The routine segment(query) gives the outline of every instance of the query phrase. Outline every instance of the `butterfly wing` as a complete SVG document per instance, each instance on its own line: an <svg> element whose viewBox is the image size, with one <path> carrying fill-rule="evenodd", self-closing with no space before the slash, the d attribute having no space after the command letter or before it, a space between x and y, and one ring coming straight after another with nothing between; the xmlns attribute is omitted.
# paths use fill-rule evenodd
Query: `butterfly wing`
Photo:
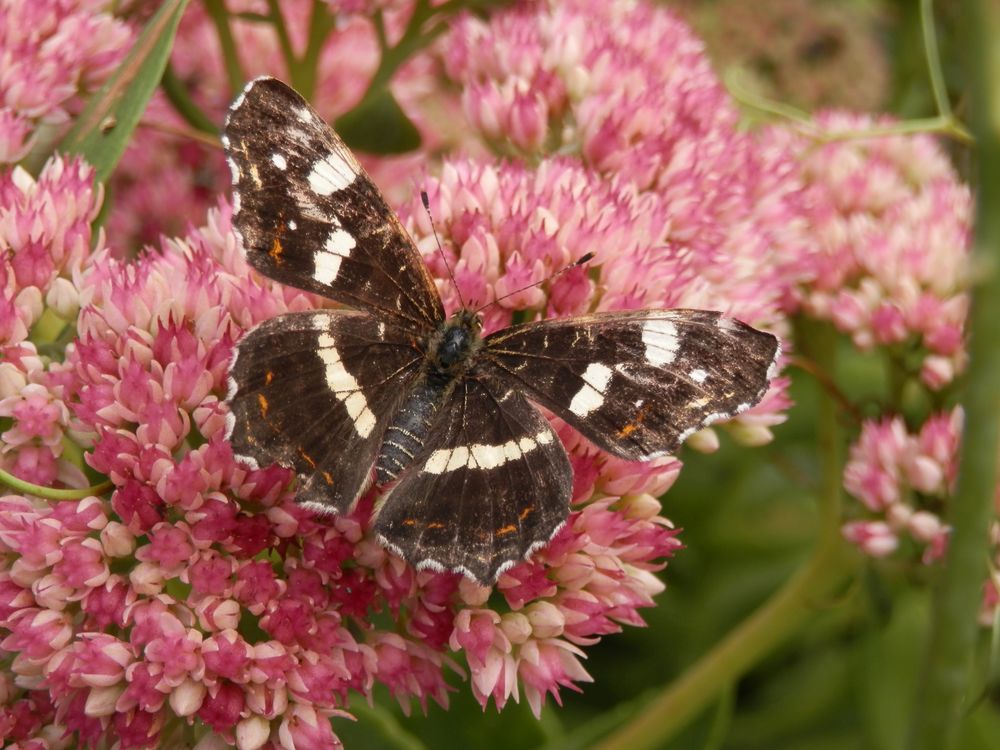
<svg viewBox="0 0 1000 750"><path fill-rule="evenodd" d="M232 172L234 189L234 227L242 238L249 262L268 278L369 311L408 330L423 330L437 324L444 316L439 294L416 248L384 198L347 147L298 93L275 78L259 78L249 83L230 109L222 139Z"/></svg>
<svg viewBox="0 0 1000 750"><path fill-rule="evenodd" d="M768 388L769 374L779 352L778 338L713 311L677 309L603 313L579 318L544 320L505 329L486 337L482 365L486 371L520 385L528 397L547 407L604 450L627 459L640 460L672 453L689 434L715 421L730 418L759 402Z"/></svg>
<svg viewBox="0 0 1000 750"><path fill-rule="evenodd" d="M415 566L459 571L483 584L492 584L500 573L546 543L566 519L572 486L572 472L566 453L547 420L517 392L488 380L470 378L459 383L445 404L422 453L416 456L412 467L389 492L378 509L374 529L381 542Z"/></svg>
<svg viewBox="0 0 1000 750"><path fill-rule="evenodd" d="M298 502L320 510L346 512L368 484L376 454L390 419L417 374L422 357L404 333L363 313L325 310L282 315L265 322L248 332L239 342L230 369L228 436L236 455L253 464L275 462L295 470L300 476Z"/></svg>

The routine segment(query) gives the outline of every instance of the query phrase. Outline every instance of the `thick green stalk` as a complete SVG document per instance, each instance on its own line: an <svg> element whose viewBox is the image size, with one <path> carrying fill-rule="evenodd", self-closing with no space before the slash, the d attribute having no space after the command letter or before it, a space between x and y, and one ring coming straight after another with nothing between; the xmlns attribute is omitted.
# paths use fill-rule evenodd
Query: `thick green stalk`
<svg viewBox="0 0 1000 750"><path fill-rule="evenodd" d="M99 496L113 489L113 483L109 480L91 487L72 489L59 489L47 487L22 480L0 468L0 484L6 485L23 494L27 494L52 500L78 500L92 495Z"/></svg>
<svg viewBox="0 0 1000 750"><path fill-rule="evenodd" d="M236 43L230 25L230 18L224 0L205 0L204 4L206 11L216 28L228 81L232 91L240 91L245 83L245 75L242 69L236 47Z"/></svg>
<svg viewBox="0 0 1000 750"><path fill-rule="evenodd" d="M986 575L989 545L988 528L994 512L1000 432L1000 336L996 330L1000 314L1000 46L1000 4L995 0L966 0L963 5L968 54L966 73L970 86L968 99L973 106L972 128L977 142L978 185L974 244L971 264L972 302L969 320L969 370L964 400L965 420L957 488L948 518L952 529L948 552L934 589L930 632L922 679L911 726L910 747L919 750L945 750L956 746L961 719L968 705L982 583Z"/></svg>
<svg viewBox="0 0 1000 750"><path fill-rule="evenodd" d="M817 608L842 587L855 570L857 558L840 536L842 463L843 448L840 425L841 413L834 397L824 392L821 398L818 429L822 470L820 502L820 533L813 556L783 587L676 681L668 686L627 723L596 746L598 750L638 750L660 747L716 700L754 666L803 628L816 614ZM821 326L809 336L812 359L826 372L832 372L837 336L829 326Z"/></svg>

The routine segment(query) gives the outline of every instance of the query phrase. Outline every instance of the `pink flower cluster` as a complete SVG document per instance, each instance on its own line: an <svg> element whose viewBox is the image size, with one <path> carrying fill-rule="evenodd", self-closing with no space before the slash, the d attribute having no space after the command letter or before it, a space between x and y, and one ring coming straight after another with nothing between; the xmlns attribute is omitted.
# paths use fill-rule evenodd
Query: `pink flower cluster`
<svg viewBox="0 0 1000 750"><path fill-rule="evenodd" d="M452 310L460 305L459 294L466 303L480 305L511 295L484 311L484 328L491 330L510 324L513 311L527 311L544 316L570 316L593 311L650 307L705 307L719 309L756 324L778 322L775 293L752 294L748 276L717 277L705 271L706 262L692 248L675 246L668 236L672 206L659 193L638 191L628 179L602 177L571 159L554 157L529 168L519 164L466 159L446 160L438 178L428 177L426 186L435 223L458 286L453 288L424 208L415 200L402 212L439 281L439 289ZM750 445L770 441L770 427L783 421L788 402L784 379L777 380L765 401L729 424L733 435ZM542 281L590 250L597 255L593 261L540 285L517 293L520 288ZM709 449L715 446L717 438L707 431L694 444Z"/></svg>
<svg viewBox="0 0 1000 750"><path fill-rule="evenodd" d="M19 167L0 175L0 246L9 256L0 268L0 416L9 418L12 424L0 436L0 467L23 479L46 485L58 480L70 484L86 484L78 468L62 458L64 436L70 427L65 388L68 376L64 365L42 354L27 335L34 325L49 326L60 332L73 324L81 304L77 278L94 238L90 227L100 207L101 191L92 184L92 170L81 162L55 158L47 163L36 180ZM101 234L95 239L98 246L104 241Z"/></svg>
<svg viewBox="0 0 1000 750"><path fill-rule="evenodd" d="M448 78L460 86L467 120L496 151L526 155L532 159L566 153L600 176L629 182L638 192L658 195L664 225L655 239L692 254L696 272L707 275L711 284L728 284L727 293L755 300L763 309L750 318L760 321L777 288L770 274L773 256L783 249L788 224L797 217L795 165L787 149L773 149L738 130L739 115L710 66L701 43L682 22L665 9L644 3L596 3L573 0L555 5L531 4L481 20L466 18L441 45L444 68ZM607 247L606 255L617 255L617 248Z"/></svg>
<svg viewBox="0 0 1000 750"><path fill-rule="evenodd" d="M126 25L112 15L108 0L9 0L0 5L0 120L0 164L15 163L27 155L43 129L64 128L80 105L80 97L96 90L116 68L131 45L132 35Z"/></svg>
<svg viewBox="0 0 1000 750"><path fill-rule="evenodd" d="M799 138L802 177L809 193L805 201L811 247L796 255L789 265L790 276L799 283L797 303L810 315L830 320L863 350L882 347L898 351L912 344L920 348L919 377L926 386L937 391L951 383L965 365L963 328L968 304L964 262L970 242L971 206L970 189L958 179L941 146L929 135L850 138L817 145L812 139ZM891 124L891 120L829 112L814 121L820 133L844 135Z"/></svg>
<svg viewBox="0 0 1000 750"><path fill-rule="evenodd" d="M844 536L871 557L881 558L897 552L904 537L921 550L921 560L927 564L938 561L947 549L950 530L940 516L941 508L947 505L955 488L963 415L962 408L932 415L916 431L911 432L899 416L864 422L859 439L851 448L849 461L844 470L844 484L847 491L861 502L867 511L865 518L848 522L843 527ZM1000 603L1000 580L994 572L984 583L980 620L983 625L991 626ZM993 570L1000 568L1000 483L996 491L996 517L991 528Z"/></svg>
<svg viewBox="0 0 1000 750"><path fill-rule="evenodd" d="M907 536L924 549L923 560L929 563L940 558L947 546L948 530L936 511L952 492L956 473L957 449L961 426L961 410L956 410L929 418L914 435L899 416L864 422L859 440L852 446L844 474L844 487L869 510L869 519L848 522L844 528L845 537L857 544L868 554L877 557L887 556L898 548L901 536Z"/></svg>
<svg viewBox="0 0 1000 750"><path fill-rule="evenodd" d="M547 550L505 574L496 587L506 603L500 611L487 605L488 592L451 574L417 573L366 537L370 502L346 517L320 522L295 505L287 471L273 467L254 471L235 463L223 436L225 374L232 345L242 330L277 313L316 304L308 295L262 282L246 265L222 207L204 228L134 262L115 261L105 249L85 258L77 275L83 305L58 387L76 439L90 450L86 461L115 484L111 497L50 504L12 495L0 500L0 625L14 680L0 724L17 741L68 734L91 747L112 731L122 747L145 747L186 732L243 747L335 747L329 718L341 714L349 696L383 683L403 703L447 702L452 649L463 656L477 697L502 705L522 692L537 712L545 697L586 678L579 648L640 619L638 613L663 586L652 573L680 545L654 499L672 482L679 466L672 458L638 466L610 459L575 439L578 509ZM371 623L375 612L387 613L395 626L384 630Z"/></svg>

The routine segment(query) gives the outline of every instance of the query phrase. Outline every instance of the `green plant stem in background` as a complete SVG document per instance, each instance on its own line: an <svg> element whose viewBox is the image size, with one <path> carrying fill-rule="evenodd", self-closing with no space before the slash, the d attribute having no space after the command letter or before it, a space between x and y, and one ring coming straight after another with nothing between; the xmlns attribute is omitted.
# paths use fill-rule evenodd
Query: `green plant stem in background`
<svg viewBox="0 0 1000 750"><path fill-rule="evenodd" d="M996 333L1000 312L1000 74L1000 4L993 0L966 0L963 4L965 35L969 43L965 69L970 88L968 99L973 104L972 123L977 142L978 186L972 265L972 304L969 319L969 368L964 399L965 420L957 488L948 519L952 529L948 551L934 589L930 631L922 679L911 727L910 747L919 750L945 750L956 746L961 719L967 707L977 631L976 617L981 600L981 586L986 573L989 545L988 529L994 510L1000 430L1000 389L996 380L1000 371L1000 336Z"/></svg>
<svg viewBox="0 0 1000 750"><path fill-rule="evenodd" d="M310 20L306 47L299 59L289 58L289 65L293 85L310 100L314 95L318 79L320 57L330 34L336 28L337 20L330 12L327 3L322 0L314 0Z"/></svg>
<svg viewBox="0 0 1000 750"><path fill-rule="evenodd" d="M179 79L171 64L168 62L161 81L161 87L176 112L192 127L201 132L211 134L214 140L218 138L218 127L192 99L184 82Z"/></svg>
<svg viewBox="0 0 1000 750"><path fill-rule="evenodd" d="M928 68L928 72L938 114L943 118L951 118L952 112L945 85L938 48L933 8L933 0L921 0L920 14L921 18L921 27L924 44L924 51Z"/></svg>
<svg viewBox="0 0 1000 750"><path fill-rule="evenodd" d="M78 500L93 495L97 496L109 491L113 487L113 483L109 480L94 486L84 488L64 489L51 488L24 481L1 469L0 470L0 482L22 493L53 500Z"/></svg>
<svg viewBox="0 0 1000 750"><path fill-rule="evenodd" d="M731 687L750 669L795 634L813 618L819 608L853 576L857 567L857 554L847 546L840 534L843 443L839 421L840 411L836 400L822 389L819 406L818 447L820 452L821 478L818 541L812 557L783 587L676 681L667 687L623 726L595 746L600 750L637 750L660 747ZM837 335L830 325L818 325L796 343L826 372L833 373Z"/></svg>
<svg viewBox="0 0 1000 750"><path fill-rule="evenodd" d="M231 90L238 91L242 89L245 80L245 76L236 49L236 43L232 33L229 16L224 0L205 0L204 4L207 13L215 26L226 74Z"/></svg>

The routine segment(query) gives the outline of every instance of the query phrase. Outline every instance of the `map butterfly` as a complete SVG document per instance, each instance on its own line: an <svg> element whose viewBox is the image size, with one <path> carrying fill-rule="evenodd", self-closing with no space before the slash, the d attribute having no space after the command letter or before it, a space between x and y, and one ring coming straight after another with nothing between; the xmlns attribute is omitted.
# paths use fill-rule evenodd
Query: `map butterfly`
<svg viewBox="0 0 1000 750"><path fill-rule="evenodd" d="M373 484L385 488L373 514L373 533L383 545L419 568L457 571L488 586L505 570L547 544L568 516L573 477L567 454L547 419L530 402L542 405L608 453L630 460L645 460L672 453L693 431L748 409L763 397L779 350L778 339L717 312L684 309L601 312L577 318L536 320L482 336L479 314L467 308L446 317L440 295L416 247L372 181L343 142L294 89L271 77L252 81L232 105L222 137L234 183L234 223L251 265L270 279L346 304L351 310L317 310L280 315L253 328L238 342L230 368L227 432L236 455L252 466L275 462L298 473L297 500L311 510L346 513Z"/></svg>

